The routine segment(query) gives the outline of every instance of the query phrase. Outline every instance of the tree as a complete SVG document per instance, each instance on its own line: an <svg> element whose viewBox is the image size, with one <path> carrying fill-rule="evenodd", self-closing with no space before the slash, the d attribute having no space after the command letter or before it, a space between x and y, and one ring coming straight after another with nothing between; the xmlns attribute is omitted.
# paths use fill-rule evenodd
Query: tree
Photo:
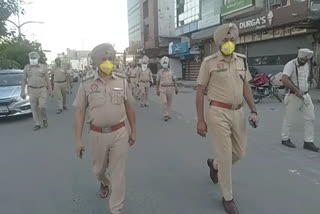
<svg viewBox="0 0 320 214"><path fill-rule="evenodd" d="M11 15L15 14L15 15L19 13L20 12L24 13L23 12L19 6L22 1L23 0L0 0L0 38L7 36L9 33L7 30L5 22L6 22Z"/></svg>
<svg viewBox="0 0 320 214"><path fill-rule="evenodd" d="M18 38L14 38L10 37L12 38L3 39L2 42L0 40L0 58L1 62L0 65L0 69L14 68L18 68L23 69L25 65L29 63L29 58L28 54L33 51L34 51L38 52L40 56L39 63L41 63L45 64L47 59L43 51L42 50L41 44L36 42L32 42L26 39L22 39L21 42Z"/></svg>

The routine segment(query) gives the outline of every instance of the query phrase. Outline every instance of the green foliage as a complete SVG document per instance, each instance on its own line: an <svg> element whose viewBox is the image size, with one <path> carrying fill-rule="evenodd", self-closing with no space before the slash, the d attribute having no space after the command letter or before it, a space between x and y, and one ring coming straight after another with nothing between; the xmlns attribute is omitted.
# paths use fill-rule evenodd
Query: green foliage
<svg viewBox="0 0 320 214"><path fill-rule="evenodd" d="M35 51L39 53L40 57L39 62L45 64L47 59L46 58L45 54L43 53L42 48L40 43L32 42L26 39L22 39L14 38L10 37L12 38L7 38L0 41L0 67L1 69L10 68L19 68L23 69L26 64L29 64L29 58L28 54L33 51Z"/></svg>
<svg viewBox="0 0 320 214"><path fill-rule="evenodd" d="M11 15L18 14L19 12L23 12L19 6L22 1L23 0L0 0L0 38L2 38L8 35L9 34L7 30L5 22L6 22Z"/></svg>

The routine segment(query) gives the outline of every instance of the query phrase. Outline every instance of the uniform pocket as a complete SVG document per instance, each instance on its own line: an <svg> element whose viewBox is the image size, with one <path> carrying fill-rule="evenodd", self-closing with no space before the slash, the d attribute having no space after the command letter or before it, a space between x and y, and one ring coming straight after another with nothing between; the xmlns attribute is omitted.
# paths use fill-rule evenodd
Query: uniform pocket
<svg viewBox="0 0 320 214"><path fill-rule="evenodd" d="M121 88L114 88L111 94L111 100L112 104L116 105L120 105L124 103L124 90Z"/></svg>
<svg viewBox="0 0 320 214"><path fill-rule="evenodd" d="M105 98L102 94L96 93L93 93L89 94L88 98L89 104L89 108L91 109L99 107L104 105L105 103Z"/></svg>
<svg viewBox="0 0 320 214"><path fill-rule="evenodd" d="M213 70L212 73L212 77L219 82L228 80L229 74L230 73L226 71L229 71L225 69L221 70L223 69L219 70Z"/></svg>

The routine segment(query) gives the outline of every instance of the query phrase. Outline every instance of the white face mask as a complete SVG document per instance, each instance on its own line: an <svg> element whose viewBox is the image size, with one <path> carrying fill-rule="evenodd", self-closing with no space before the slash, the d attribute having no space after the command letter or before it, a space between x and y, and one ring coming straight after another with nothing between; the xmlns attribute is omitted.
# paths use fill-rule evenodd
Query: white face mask
<svg viewBox="0 0 320 214"><path fill-rule="evenodd" d="M166 69L168 68L168 64L162 64L162 66L165 70Z"/></svg>
<svg viewBox="0 0 320 214"><path fill-rule="evenodd" d="M147 64L142 64L142 70L145 71L146 71L148 67Z"/></svg>
<svg viewBox="0 0 320 214"><path fill-rule="evenodd" d="M29 59L30 63L30 65L38 65L38 59Z"/></svg>

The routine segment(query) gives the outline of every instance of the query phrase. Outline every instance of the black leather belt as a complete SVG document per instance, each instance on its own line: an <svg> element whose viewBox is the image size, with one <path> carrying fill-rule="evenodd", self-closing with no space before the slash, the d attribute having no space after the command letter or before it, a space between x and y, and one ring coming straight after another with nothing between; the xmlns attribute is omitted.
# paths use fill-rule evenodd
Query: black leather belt
<svg viewBox="0 0 320 214"><path fill-rule="evenodd" d="M67 80L63 81L54 81L57 83L65 83L66 81Z"/></svg>
<svg viewBox="0 0 320 214"><path fill-rule="evenodd" d="M32 86L27 86L34 89L39 89L45 87L45 86L36 87Z"/></svg>

